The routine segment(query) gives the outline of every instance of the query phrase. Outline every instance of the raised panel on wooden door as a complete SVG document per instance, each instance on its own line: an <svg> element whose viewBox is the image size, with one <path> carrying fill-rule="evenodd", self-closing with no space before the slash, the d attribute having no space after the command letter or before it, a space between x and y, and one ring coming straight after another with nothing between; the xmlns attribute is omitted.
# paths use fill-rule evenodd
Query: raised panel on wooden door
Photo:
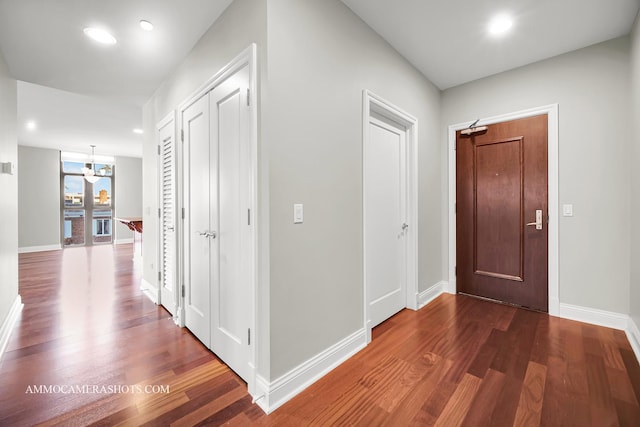
<svg viewBox="0 0 640 427"><path fill-rule="evenodd" d="M160 172L161 234L161 303L171 314L175 314L176 304L177 245L176 236L176 196L175 163L175 128L173 119L158 130L160 153L159 154Z"/></svg>
<svg viewBox="0 0 640 427"><path fill-rule="evenodd" d="M366 219L365 223L367 296L369 307L369 319L371 327L377 325L406 306L406 285L405 234L403 228L406 216L406 131L398 126L371 117L369 125L369 136L365 153L365 172L366 190L365 199Z"/></svg>
<svg viewBox="0 0 640 427"><path fill-rule="evenodd" d="M185 324L201 342L210 347L211 325L210 261L212 254L212 247L209 235L210 229L210 171L209 158L210 154L209 135L209 110L208 97L204 96L189 107L183 114L183 128L185 135L185 170L188 180L185 204L187 208L187 220L185 226L185 245L187 249L185 256L186 271Z"/></svg>
<svg viewBox="0 0 640 427"><path fill-rule="evenodd" d="M212 187L216 184L218 191L218 203L212 206L212 221L217 222L219 260L213 283L213 309L212 350L245 380L249 377L249 359L248 332L251 316L250 275L250 231L248 219L248 213L250 190L250 163L249 146L247 92L249 81L249 70L246 66L212 91L210 97L211 125L212 141L216 141L218 159L212 158L212 164L218 164L217 182L212 181Z"/></svg>
<svg viewBox="0 0 640 427"><path fill-rule="evenodd" d="M474 172L474 220L474 274L482 275L523 282L524 257L523 234L524 181L522 137L498 141L491 141L474 144L475 165Z"/></svg>

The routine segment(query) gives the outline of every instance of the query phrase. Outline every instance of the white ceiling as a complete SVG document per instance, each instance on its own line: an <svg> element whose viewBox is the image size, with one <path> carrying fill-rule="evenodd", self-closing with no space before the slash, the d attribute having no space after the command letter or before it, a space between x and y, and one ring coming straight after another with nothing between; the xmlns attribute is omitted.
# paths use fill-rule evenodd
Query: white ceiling
<svg viewBox="0 0 640 427"><path fill-rule="evenodd" d="M120 103L107 99L73 93L25 82L18 81L19 98L18 109L19 124L19 140L21 145L56 149L73 152L90 153L90 144L96 145L96 154L114 155L134 157L141 157L143 135L133 133L133 128L141 128L141 115L139 106ZM37 124L36 130L31 131L24 125L33 119Z"/></svg>
<svg viewBox="0 0 640 427"><path fill-rule="evenodd" d="M133 134L132 129L141 126L141 106L185 57L197 41L233 0L0 0L0 49L14 77L27 83L19 84L19 144L85 152L95 143L97 153L134 156L142 156L142 136ZM439 88L444 89L629 33L639 7L639 0L341 0L394 47ZM489 19L500 11L514 15L514 26L504 38L490 37L486 30ZM119 41L114 47L97 45L83 34L82 28L94 25L109 29ZM147 34L137 25L142 18L155 24L155 30ZM28 131L23 124L34 119L38 124L36 131Z"/></svg>
<svg viewBox="0 0 640 427"><path fill-rule="evenodd" d="M629 33L639 7L638 0L341 0L406 58L440 89L444 89L624 35ZM488 34L487 27L492 17L500 13L507 13L513 16L513 28L503 37L497 38Z"/></svg>
<svg viewBox="0 0 640 427"><path fill-rule="evenodd" d="M132 133L132 126L141 126L141 106L177 66L232 0L0 0L0 49L15 79L39 85L20 85L18 94L19 114L19 144L61 148L62 140L68 149L89 150L89 144L97 144L96 150L114 154L142 156L141 138ZM119 42L112 46L99 45L85 36L82 30L88 26L98 26L109 30ZM147 33L138 26L141 18L152 22L156 29ZM29 119L35 119L39 124L37 131L28 133L23 125ZM60 137L63 132L68 132L69 138ZM77 96L62 91L85 95ZM63 90L52 91L46 87ZM67 112L77 117L68 117Z"/></svg>

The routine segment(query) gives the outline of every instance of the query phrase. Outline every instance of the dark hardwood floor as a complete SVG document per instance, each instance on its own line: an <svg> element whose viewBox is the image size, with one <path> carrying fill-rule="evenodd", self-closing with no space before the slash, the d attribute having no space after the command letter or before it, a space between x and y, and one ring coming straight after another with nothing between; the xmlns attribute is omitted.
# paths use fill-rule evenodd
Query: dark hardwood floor
<svg viewBox="0 0 640 427"><path fill-rule="evenodd" d="M198 425L331 426L335 425L442 426L640 426L640 367L623 332L552 317L543 314L461 296L443 295L418 312L404 310L375 329L372 344L267 417L250 399L245 384L187 331L176 327L165 310L152 304L139 290L140 272L133 267L131 245L71 249L20 255L20 292L25 306L0 365L0 426L61 425L154 425Z"/></svg>

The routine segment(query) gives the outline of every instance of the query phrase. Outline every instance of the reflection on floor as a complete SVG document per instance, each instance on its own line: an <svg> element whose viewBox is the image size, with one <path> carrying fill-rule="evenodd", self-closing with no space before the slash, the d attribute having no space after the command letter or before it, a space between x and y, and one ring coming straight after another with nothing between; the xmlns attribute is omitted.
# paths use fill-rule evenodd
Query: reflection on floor
<svg viewBox="0 0 640 427"><path fill-rule="evenodd" d="M140 273L131 261L133 245L111 245L20 255L20 291L25 307L0 366L0 425L102 425L275 425L279 426L388 425L489 425L640 426L640 369L624 333L462 296L442 295L420 311L402 311L376 328L370 345L267 417L252 403L245 384L186 330L175 327L168 313L152 303L139 291Z"/></svg>

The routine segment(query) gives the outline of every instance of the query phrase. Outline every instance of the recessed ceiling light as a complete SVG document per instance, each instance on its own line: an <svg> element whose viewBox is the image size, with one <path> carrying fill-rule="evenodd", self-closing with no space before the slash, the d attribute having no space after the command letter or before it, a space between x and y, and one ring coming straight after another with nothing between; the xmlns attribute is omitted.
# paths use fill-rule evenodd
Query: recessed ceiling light
<svg viewBox="0 0 640 427"><path fill-rule="evenodd" d="M513 25L513 21L509 16L505 15L499 15L492 19L489 25L489 32L494 35L498 35L506 33Z"/></svg>
<svg viewBox="0 0 640 427"><path fill-rule="evenodd" d="M25 126L26 126L27 129L31 131L35 130L37 127L37 125L35 121L31 120L32 121L28 121Z"/></svg>
<svg viewBox="0 0 640 427"><path fill-rule="evenodd" d="M139 22L141 28L146 31L152 31L154 27L152 23L148 21L144 20L141 20L140 23Z"/></svg>
<svg viewBox="0 0 640 427"><path fill-rule="evenodd" d="M104 30L92 27L84 28L84 32L87 36L100 43L105 44L115 44L117 41L115 37L106 31Z"/></svg>
<svg viewBox="0 0 640 427"><path fill-rule="evenodd" d="M133 132L137 134L143 134L144 132L143 130L139 128L135 128L134 130L133 128Z"/></svg>

